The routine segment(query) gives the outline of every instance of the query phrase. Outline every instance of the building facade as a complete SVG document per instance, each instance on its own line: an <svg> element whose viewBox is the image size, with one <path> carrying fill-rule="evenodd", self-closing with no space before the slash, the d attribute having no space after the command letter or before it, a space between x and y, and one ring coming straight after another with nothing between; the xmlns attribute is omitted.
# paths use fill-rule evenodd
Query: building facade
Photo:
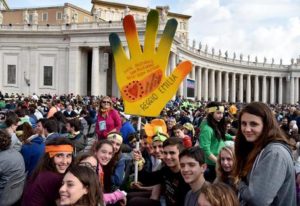
<svg viewBox="0 0 300 206"><path fill-rule="evenodd" d="M115 79L115 68L108 37L111 32L118 33L126 50L128 50L122 25L122 20L126 14L131 14L135 17L142 46L146 19L149 8L128 5L97 0L93 0L91 12L85 10L77 6L67 3L62 6L15 9L6 8L1 10L0 19L0 91L9 93L40 94L44 93L59 94L71 93L85 95L97 95L106 94L120 96ZM269 64L266 59L262 62L251 61L250 57L236 56L228 57L227 53L223 54L208 50L207 46L197 45L194 41L192 46L188 46L188 23L190 16L170 12L168 7L156 7L160 14L159 37L168 18L176 18L179 26L171 50L167 74L170 74L180 61L189 60L193 63L193 69L178 90L178 94L197 99L238 102L260 101L270 103L295 103L299 101L299 92L300 65L292 60L290 65L275 64L273 59Z"/></svg>
<svg viewBox="0 0 300 206"><path fill-rule="evenodd" d="M7 3L6 0L0 0L0 10L8 10L9 8Z"/></svg>

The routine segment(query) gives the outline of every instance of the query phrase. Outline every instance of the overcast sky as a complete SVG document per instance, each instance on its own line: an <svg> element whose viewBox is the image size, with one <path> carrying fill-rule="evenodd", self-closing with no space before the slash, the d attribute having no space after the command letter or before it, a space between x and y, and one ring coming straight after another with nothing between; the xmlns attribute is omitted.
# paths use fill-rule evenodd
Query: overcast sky
<svg viewBox="0 0 300 206"><path fill-rule="evenodd" d="M157 6L162 6L169 5L170 11L185 14L192 16L189 27L191 43L194 38L197 42L197 46L200 40L203 45L208 44L209 52L213 46L216 52L220 49L224 53L227 49L230 57L235 51L238 58L241 52L245 58L249 53L252 60L257 56L259 61L262 62L265 56L270 63L272 56L275 60L275 63L279 63L279 59L282 58L284 64L290 64L291 58L299 58L300 52L300 0L199 0L110 0L111 2L128 3L128 4L154 8ZM19 8L44 6L63 5L63 0L7 0L8 4L11 8ZM71 3L90 11L92 6L91 0L68 0L67 2Z"/></svg>

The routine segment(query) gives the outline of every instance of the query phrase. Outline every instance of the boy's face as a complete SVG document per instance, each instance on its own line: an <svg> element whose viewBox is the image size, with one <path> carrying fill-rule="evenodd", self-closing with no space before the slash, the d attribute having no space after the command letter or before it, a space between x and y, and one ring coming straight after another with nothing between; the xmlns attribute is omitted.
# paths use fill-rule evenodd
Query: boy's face
<svg viewBox="0 0 300 206"><path fill-rule="evenodd" d="M180 138L184 138L184 134L185 135L183 131L184 130L177 129L173 131L175 132L174 133L176 137Z"/></svg>
<svg viewBox="0 0 300 206"><path fill-rule="evenodd" d="M153 154L155 157L155 158L159 159L163 159L164 154L163 153L163 142L161 141L154 141L152 144L153 150Z"/></svg>
<svg viewBox="0 0 300 206"><path fill-rule="evenodd" d="M204 174L204 172L206 168L206 164L204 164L200 165L199 162L194 159L194 158L186 156L184 156L180 158L180 163L181 173L183 177L185 182L188 184L192 184L199 180L199 178L202 178Z"/></svg>
<svg viewBox="0 0 300 206"><path fill-rule="evenodd" d="M146 138L142 138L140 142L141 144L140 143L141 148L141 152L142 151L146 150L149 154L152 154L153 153L153 149L151 144L148 143Z"/></svg>
<svg viewBox="0 0 300 206"><path fill-rule="evenodd" d="M178 145L170 145L163 148L163 150L164 155L163 156L163 160L167 167L168 166L170 168L174 168L179 167L179 150L177 146Z"/></svg>
<svg viewBox="0 0 300 206"><path fill-rule="evenodd" d="M44 133L44 129L42 123L40 122L38 122L36 126L35 130L37 134L42 135Z"/></svg>
<svg viewBox="0 0 300 206"><path fill-rule="evenodd" d="M72 129L70 123L67 123L66 126L67 131L71 133L72 131Z"/></svg>

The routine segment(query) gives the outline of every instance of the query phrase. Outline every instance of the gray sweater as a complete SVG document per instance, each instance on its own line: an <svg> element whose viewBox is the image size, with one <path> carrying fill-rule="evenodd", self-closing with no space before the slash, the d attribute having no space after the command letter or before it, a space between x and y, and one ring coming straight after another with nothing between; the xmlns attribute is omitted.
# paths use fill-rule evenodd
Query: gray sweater
<svg viewBox="0 0 300 206"><path fill-rule="evenodd" d="M244 181L240 183L239 188L239 196L243 203L246 203L247 206L296 206L296 194L295 171L293 166L293 162L290 149L286 146L280 143L270 143L263 149L257 157L253 166L251 172L247 177L249 183L247 186Z"/></svg>
<svg viewBox="0 0 300 206"><path fill-rule="evenodd" d="M22 194L26 176L25 171L25 167L24 160L22 156L19 152L14 149L9 149L2 151L0 149L0 205L2 206L11 205L17 201L21 196Z"/></svg>

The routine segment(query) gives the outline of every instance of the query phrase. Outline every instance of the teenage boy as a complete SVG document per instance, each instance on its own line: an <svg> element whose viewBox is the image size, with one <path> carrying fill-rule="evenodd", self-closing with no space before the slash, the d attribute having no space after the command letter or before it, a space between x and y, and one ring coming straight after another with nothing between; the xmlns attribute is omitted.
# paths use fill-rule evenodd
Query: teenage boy
<svg viewBox="0 0 300 206"><path fill-rule="evenodd" d="M85 148L86 144L84 135L80 132L81 123L79 119L75 118L71 119L69 119L66 124L66 128L68 133L68 138L71 140L75 147L75 155L79 152L83 150Z"/></svg>
<svg viewBox="0 0 300 206"><path fill-rule="evenodd" d="M184 206L198 206L197 201L202 188L208 185L209 183L205 181L204 175L205 169L206 171L207 166L205 163L203 150L198 147L193 147L186 149L182 152L181 152L179 156L180 162L181 173L185 182L190 185L191 189L187 194L185 198Z"/></svg>
<svg viewBox="0 0 300 206"><path fill-rule="evenodd" d="M145 172L139 173L140 181L147 185L151 185L160 184L163 188L164 194L166 201L166 206L180 206L184 205L184 200L187 193L190 189L190 186L186 183L181 175L180 170L179 155L183 148L182 140L175 137L171 137L163 142L163 159L165 166L161 169L155 172L151 173L147 173ZM138 198L132 198L128 203L129 206L138 205L148 206L160 205L160 201L153 200L146 198L136 197Z"/></svg>
<svg viewBox="0 0 300 206"><path fill-rule="evenodd" d="M184 127L182 126L183 125L177 124L172 128L175 135L177 137L182 139L184 147L187 148L192 147L192 142L191 137L185 134L184 131Z"/></svg>

